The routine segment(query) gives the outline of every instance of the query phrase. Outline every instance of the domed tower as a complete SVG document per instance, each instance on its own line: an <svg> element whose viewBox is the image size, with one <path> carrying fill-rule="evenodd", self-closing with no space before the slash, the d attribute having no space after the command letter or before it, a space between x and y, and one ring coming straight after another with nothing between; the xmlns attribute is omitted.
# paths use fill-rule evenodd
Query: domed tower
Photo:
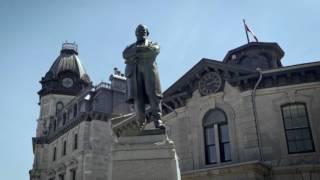
<svg viewBox="0 0 320 180"><path fill-rule="evenodd" d="M78 54L78 46L74 43L69 43L65 42L67 43L63 43L62 48L59 55L50 68L46 75L42 78L40 82L42 86L41 90L38 93L40 97L40 109L41 107L40 116L38 122L37 133L37 137L41 136L46 135L49 124L50 117L55 116L64 106L80 92L85 89L92 86L90 79L80 61Z"/></svg>

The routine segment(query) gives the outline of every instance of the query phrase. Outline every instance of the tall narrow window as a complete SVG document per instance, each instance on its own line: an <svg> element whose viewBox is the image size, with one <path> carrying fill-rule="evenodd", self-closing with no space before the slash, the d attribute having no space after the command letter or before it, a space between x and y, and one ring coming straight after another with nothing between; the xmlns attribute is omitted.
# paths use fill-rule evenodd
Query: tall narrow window
<svg viewBox="0 0 320 180"><path fill-rule="evenodd" d="M63 115L63 125L65 125L66 124L67 116L66 112L64 112Z"/></svg>
<svg viewBox="0 0 320 180"><path fill-rule="evenodd" d="M288 153L295 153L312 152L314 151L314 147L313 140L308 118L306 105L303 103L295 103L291 104L288 104L281 107L286 137L287 141Z"/></svg>
<svg viewBox="0 0 320 180"><path fill-rule="evenodd" d="M206 163L208 164L212 164L217 162L216 151L215 140L215 136L214 127L212 126L208 126L206 127L205 128L205 134L206 158Z"/></svg>
<svg viewBox="0 0 320 180"><path fill-rule="evenodd" d="M231 153L229 137L228 129L228 125L226 124L220 124L218 125L219 129L219 137L220 149L220 153L221 161L224 162L231 161Z"/></svg>
<svg viewBox="0 0 320 180"><path fill-rule="evenodd" d="M73 111L73 117L76 117L77 115L77 109L78 111L77 106L77 104L74 104Z"/></svg>
<svg viewBox="0 0 320 180"><path fill-rule="evenodd" d="M56 107L56 114L57 114L62 110L64 106L62 102L57 102Z"/></svg>
<svg viewBox="0 0 320 180"><path fill-rule="evenodd" d="M231 152L230 145L228 128L227 119L224 112L218 109L213 109L215 110L210 110L205 116L203 123L204 133L205 142L205 146L206 164L211 164L223 162L231 161ZM217 148L220 150L220 154L218 153Z"/></svg>
<svg viewBox="0 0 320 180"><path fill-rule="evenodd" d="M63 142L63 149L62 154L63 156L66 155L67 145L67 143L65 139Z"/></svg>
<svg viewBox="0 0 320 180"><path fill-rule="evenodd" d="M53 153L52 160L55 161L56 159L56 152L57 150L55 146L53 149Z"/></svg>
<svg viewBox="0 0 320 180"><path fill-rule="evenodd" d="M75 151L78 147L78 134L75 134L74 137L73 148Z"/></svg>
<svg viewBox="0 0 320 180"><path fill-rule="evenodd" d="M71 171L70 169L70 174L71 180L76 180L76 169L72 169Z"/></svg>
<svg viewBox="0 0 320 180"><path fill-rule="evenodd" d="M59 176L59 180L64 180L65 178L65 174L60 174Z"/></svg>
<svg viewBox="0 0 320 180"><path fill-rule="evenodd" d="M54 119L53 126L54 131L56 131L57 125L57 121L55 120Z"/></svg>

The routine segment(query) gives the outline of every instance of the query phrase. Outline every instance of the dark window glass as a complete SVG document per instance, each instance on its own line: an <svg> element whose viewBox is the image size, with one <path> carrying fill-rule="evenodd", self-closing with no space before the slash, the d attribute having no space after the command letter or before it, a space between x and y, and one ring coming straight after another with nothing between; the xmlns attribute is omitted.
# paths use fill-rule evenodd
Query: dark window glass
<svg viewBox="0 0 320 180"><path fill-rule="evenodd" d="M76 180L76 169L73 169L69 172L71 172L71 180Z"/></svg>
<svg viewBox="0 0 320 180"><path fill-rule="evenodd" d="M56 107L56 114L60 112L62 110L64 106L62 102L57 102Z"/></svg>
<svg viewBox="0 0 320 180"><path fill-rule="evenodd" d="M57 126L57 122L58 121L54 120L53 127L54 131L56 131Z"/></svg>
<svg viewBox="0 0 320 180"><path fill-rule="evenodd" d="M207 154L208 156L207 160L207 164L213 164L217 162L216 155L216 149L215 145L210 145L209 147L208 145L207 152L208 150Z"/></svg>
<svg viewBox="0 0 320 180"><path fill-rule="evenodd" d="M65 113L67 112L63 113L63 125L65 125L67 118L67 114Z"/></svg>
<svg viewBox="0 0 320 180"><path fill-rule="evenodd" d="M52 158L54 162L56 159L56 151L57 151L56 147L54 147L53 152L53 158Z"/></svg>
<svg viewBox="0 0 320 180"><path fill-rule="evenodd" d="M73 117L76 117L77 116L77 112L78 108L77 110L77 104L74 104L73 113Z"/></svg>
<svg viewBox="0 0 320 180"><path fill-rule="evenodd" d="M205 116L204 122L203 123L204 129L205 143L206 163L209 164L217 163L217 155L220 156L221 162L231 161L231 153L228 128L227 121L227 119L224 112L218 109L216 109L208 112ZM220 154L221 155L217 154L217 147L216 145L218 142L220 149ZM216 134L218 137L217 143L215 138ZM215 132L215 127L218 131L219 132Z"/></svg>
<svg viewBox="0 0 320 180"><path fill-rule="evenodd" d="M226 124L220 124L219 127L219 136L220 150L220 154L221 160L222 162L231 161L231 154L230 145L228 129L228 125Z"/></svg>
<svg viewBox="0 0 320 180"><path fill-rule="evenodd" d="M213 145L215 144L215 140L214 127L207 127L206 129L205 127L206 137L206 144L209 145Z"/></svg>
<svg viewBox="0 0 320 180"><path fill-rule="evenodd" d="M64 174L60 174L59 176L59 180L64 180L65 179L65 175Z"/></svg>
<svg viewBox="0 0 320 180"><path fill-rule="evenodd" d="M282 106L282 113L284 124L287 141L288 151L290 153L312 152L314 151L314 147L313 142L312 135L307 114L307 110L305 104L301 103L297 103L293 104L289 104L284 106Z"/></svg>
<svg viewBox="0 0 320 180"><path fill-rule="evenodd" d="M73 148L75 151L78 147L78 134L75 134L74 137L74 141Z"/></svg>
<svg viewBox="0 0 320 180"><path fill-rule="evenodd" d="M62 154L63 156L66 155L67 143L65 140L63 143L63 153Z"/></svg>
<svg viewBox="0 0 320 180"><path fill-rule="evenodd" d="M205 130L205 136L206 152L206 163L208 164L212 164L217 162L216 154L215 137L214 127L213 126L211 127L206 127Z"/></svg>

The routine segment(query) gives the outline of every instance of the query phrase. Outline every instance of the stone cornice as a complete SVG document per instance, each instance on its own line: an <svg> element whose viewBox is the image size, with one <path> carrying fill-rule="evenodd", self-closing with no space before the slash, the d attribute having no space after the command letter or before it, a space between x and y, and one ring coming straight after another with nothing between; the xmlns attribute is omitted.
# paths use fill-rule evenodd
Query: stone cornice
<svg viewBox="0 0 320 180"><path fill-rule="evenodd" d="M104 121L106 122L111 116L112 115L100 112L83 112L74 119L65 125L59 128L53 133L46 136L40 137L36 137L32 138L33 142L33 144L48 144L52 142L82 122L87 121L97 120Z"/></svg>

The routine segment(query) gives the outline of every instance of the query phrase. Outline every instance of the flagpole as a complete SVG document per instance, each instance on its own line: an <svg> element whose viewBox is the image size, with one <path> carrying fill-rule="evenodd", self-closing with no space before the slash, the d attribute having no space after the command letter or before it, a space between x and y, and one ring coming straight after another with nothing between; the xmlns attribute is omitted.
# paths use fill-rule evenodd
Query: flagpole
<svg viewBox="0 0 320 180"><path fill-rule="evenodd" d="M245 23L245 19L243 19L244 26L246 34L247 39L247 43L251 42L250 41L248 34L247 28Z"/></svg>

